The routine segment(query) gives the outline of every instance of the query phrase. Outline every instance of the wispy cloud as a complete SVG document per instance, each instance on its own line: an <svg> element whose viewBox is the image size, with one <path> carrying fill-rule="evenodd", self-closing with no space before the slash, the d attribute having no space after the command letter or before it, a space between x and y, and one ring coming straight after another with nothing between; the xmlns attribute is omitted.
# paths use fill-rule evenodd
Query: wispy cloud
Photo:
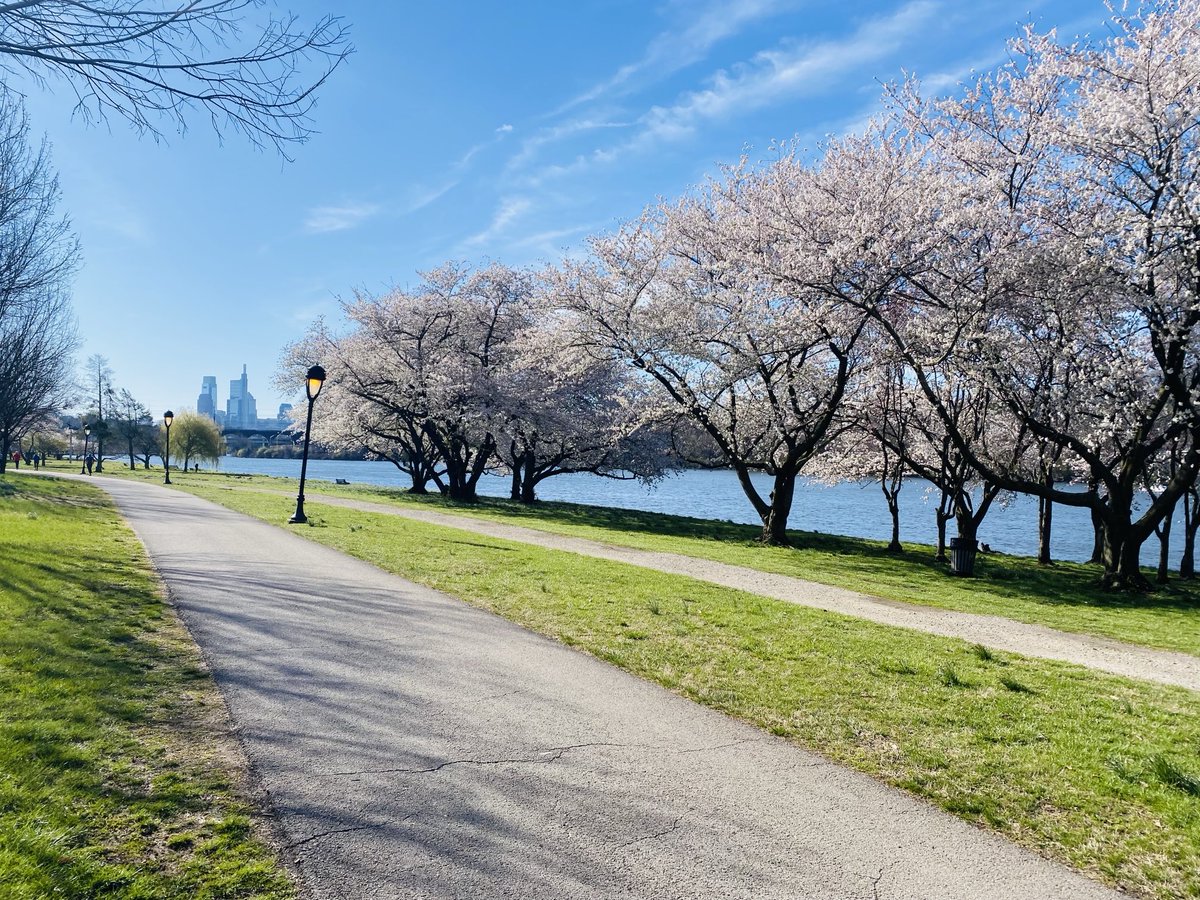
<svg viewBox="0 0 1200 900"><path fill-rule="evenodd" d="M796 5L796 0L715 0L699 10L689 10L689 23L681 29L673 29L660 33L650 42L641 58L620 68L611 76L556 109L550 116L558 115L609 94L625 92L640 85L645 80L669 75L703 59L711 48L722 40L733 36L748 25Z"/></svg>
<svg viewBox="0 0 1200 900"><path fill-rule="evenodd" d="M466 239L465 244L469 246L476 246L487 243L505 231L515 220L528 211L532 204L528 197L506 197L502 199L488 226L482 231Z"/></svg>
<svg viewBox="0 0 1200 900"><path fill-rule="evenodd" d="M305 220L304 227L310 233L325 233L346 230L353 228L375 215L379 210L378 205L373 203L351 203L337 206L321 206L310 210Z"/></svg>
<svg viewBox="0 0 1200 900"><path fill-rule="evenodd" d="M630 127L634 122L584 118L543 129L523 142L518 152L511 157L505 167L507 172L517 171L530 163L543 147L592 131L610 129L621 129Z"/></svg>
<svg viewBox="0 0 1200 900"><path fill-rule="evenodd" d="M943 5L939 0L911 0L889 15L868 19L849 35L817 42L789 42L757 54L738 65L715 72L703 88L681 94L674 103L652 107L632 123L619 123L635 131L624 142L576 154L570 161L550 163L526 175L521 181L528 189L612 163L633 152L649 151L659 144L687 139L706 123L720 123L766 107L827 91L848 75L859 73L867 66L889 56L928 27ZM543 145L572 136L596 124L586 119L546 129L525 141L520 152L509 162L508 171L529 163Z"/></svg>
<svg viewBox="0 0 1200 900"><path fill-rule="evenodd" d="M410 214L418 211L432 204L459 184L459 179L454 179L437 186L426 188L418 188L403 208L403 213Z"/></svg>
<svg viewBox="0 0 1200 900"><path fill-rule="evenodd" d="M673 140L690 135L700 122L722 120L796 97L827 89L835 78L858 70L865 64L881 59L897 49L930 21L940 5L933 0L914 0L890 16L869 20L847 38L762 52L733 70L715 73L708 88L683 95L674 105L653 107L643 119L643 130L636 142L642 144Z"/></svg>
<svg viewBox="0 0 1200 900"><path fill-rule="evenodd" d="M568 243L575 243L570 240L594 233L609 224L603 220L569 227L547 230L527 235L511 242L509 246L516 249L527 250L536 250L549 255L566 250Z"/></svg>

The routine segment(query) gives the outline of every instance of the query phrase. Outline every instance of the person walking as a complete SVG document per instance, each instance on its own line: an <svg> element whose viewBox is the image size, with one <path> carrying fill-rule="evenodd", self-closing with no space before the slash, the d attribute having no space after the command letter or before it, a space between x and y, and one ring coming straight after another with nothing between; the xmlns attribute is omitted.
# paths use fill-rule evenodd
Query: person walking
<svg viewBox="0 0 1200 900"><path fill-rule="evenodd" d="M12 459L15 468L19 470L22 457L20 450L12 452Z"/></svg>
<svg viewBox="0 0 1200 900"><path fill-rule="evenodd" d="M96 457L90 450L85 458L87 474L91 476Z"/></svg>
<svg viewBox="0 0 1200 900"><path fill-rule="evenodd" d="M34 451L30 457L35 471L38 471L40 467L41 455L38 451Z"/></svg>

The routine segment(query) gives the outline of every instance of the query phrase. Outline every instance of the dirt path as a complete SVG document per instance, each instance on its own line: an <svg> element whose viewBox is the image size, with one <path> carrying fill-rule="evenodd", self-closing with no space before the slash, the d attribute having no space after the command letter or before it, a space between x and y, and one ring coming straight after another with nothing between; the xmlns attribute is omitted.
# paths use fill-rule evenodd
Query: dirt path
<svg viewBox="0 0 1200 900"><path fill-rule="evenodd" d="M676 574L792 603L840 613L880 623L963 640L1022 655L1068 662L1110 673L1200 691L1200 657L1126 643L1102 637L1059 631L1045 626L1023 623L1010 619L887 600L845 589L787 576L684 555L621 547L581 538L558 535L534 529L434 511L406 508L309 492L308 501L396 516L465 530L482 535L631 564L669 574Z"/></svg>

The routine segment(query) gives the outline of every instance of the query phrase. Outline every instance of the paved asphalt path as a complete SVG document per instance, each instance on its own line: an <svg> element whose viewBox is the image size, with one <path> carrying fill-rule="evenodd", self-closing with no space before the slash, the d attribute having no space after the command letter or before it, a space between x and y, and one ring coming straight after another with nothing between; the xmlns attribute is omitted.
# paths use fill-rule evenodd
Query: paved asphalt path
<svg viewBox="0 0 1200 900"><path fill-rule="evenodd" d="M625 547L482 519L365 500L355 500L307 491L307 500L468 530L492 537L621 562L673 575L681 575L759 595L889 625L968 641L1026 656L1060 660L1104 672L1200 691L1200 657L1123 642L1090 634L1078 634L1005 618L884 599L825 584L692 556Z"/></svg>
<svg viewBox="0 0 1200 900"><path fill-rule="evenodd" d="M1119 895L896 791L440 593L418 586L322 546L181 492L136 482L95 478L93 483L109 491L148 548L174 603L206 655L286 837L288 853L316 898L864 898L955 898L1099 898Z"/></svg>

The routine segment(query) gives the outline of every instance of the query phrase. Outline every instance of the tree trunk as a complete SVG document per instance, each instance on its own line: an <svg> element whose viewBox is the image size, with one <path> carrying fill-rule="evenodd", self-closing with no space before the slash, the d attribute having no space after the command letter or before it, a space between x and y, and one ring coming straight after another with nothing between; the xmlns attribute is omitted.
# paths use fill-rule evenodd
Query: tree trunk
<svg viewBox="0 0 1200 900"><path fill-rule="evenodd" d="M1052 561L1050 545L1053 515L1053 501L1043 497L1039 497L1039 504L1038 525L1039 533L1037 562L1042 565L1050 565ZM1053 485L1052 476L1047 476L1046 482L1048 487Z"/></svg>
<svg viewBox="0 0 1200 900"><path fill-rule="evenodd" d="M892 526L890 542L886 549L888 553L903 553L903 547L900 540L900 513L898 499L899 487L889 488L888 482L882 481L883 491L891 519Z"/></svg>
<svg viewBox="0 0 1200 900"><path fill-rule="evenodd" d="M1195 577L1195 549L1197 530L1200 530L1200 509L1197 509L1197 496L1193 490L1188 490L1183 496L1184 522L1184 547L1180 565L1180 577L1190 579Z"/></svg>
<svg viewBox="0 0 1200 900"><path fill-rule="evenodd" d="M1142 592L1148 590L1150 586L1140 568L1140 554L1141 544L1134 539L1131 524L1127 519L1122 520L1111 514L1104 523L1102 560L1105 570L1101 583L1105 588Z"/></svg>
<svg viewBox="0 0 1200 900"><path fill-rule="evenodd" d="M520 503L530 505L536 502L536 488L535 459L531 450L524 457L523 477L521 486Z"/></svg>
<svg viewBox="0 0 1200 900"><path fill-rule="evenodd" d="M10 454L11 442L10 436L6 432L0 439L0 448L2 448L2 453L0 453L0 475L5 473Z"/></svg>
<svg viewBox="0 0 1200 900"><path fill-rule="evenodd" d="M128 441L128 452L130 463L130 470L134 471L136 467L136 462L133 437L131 436Z"/></svg>
<svg viewBox="0 0 1200 900"><path fill-rule="evenodd" d="M975 516L964 506L960 506L954 517L956 523L957 539L970 545L977 541L977 532L978 522Z"/></svg>
<svg viewBox="0 0 1200 900"><path fill-rule="evenodd" d="M1105 559L1104 547L1105 543L1104 533L1105 529L1103 517L1098 508L1098 493L1096 483L1092 481L1089 485L1089 491L1094 497L1093 503L1090 508L1090 515L1094 534L1093 549L1088 563L1103 564Z"/></svg>
<svg viewBox="0 0 1200 900"><path fill-rule="evenodd" d="M942 497L936 512L937 540L935 561L943 563L948 561L946 550L946 538L947 524L952 515L948 501L949 494L943 490Z"/></svg>
<svg viewBox="0 0 1200 900"><path fill-rule="evenodd" d="M1158 533L1160 548L1156 579L1157 583L1161 585L1169 583L1169 557L1171 528L1173 521L1174 509L1164 517Z"/></svg>
<svg viewBox="0 0 1200 900"><path fill-rule="evenodd" d="M411 486L407 492L416 495L425 495L428 493L427 488L427 479L423 476L421 466L415 465L409 472L411 482Z"/></svg>
<svg viewBox="0 0 1200 900"><path fill-rule="evenodd" d="M763 531L759 542L772 546L789 546L790 544L786 531L794 496L795 482L795 473L780 473L775 476L774 488L771 493L769 511L763 522Z"/></svg>
<svg viewBox="0 0 1200 900"><path fill-rule="evenodd" d="M522 466L524 462L524 454L518 454L515 440L510 442L509 456L512 461L511 464L512 471L511 475L510 498L513 501L519 501L521 496Z"/></svg>

